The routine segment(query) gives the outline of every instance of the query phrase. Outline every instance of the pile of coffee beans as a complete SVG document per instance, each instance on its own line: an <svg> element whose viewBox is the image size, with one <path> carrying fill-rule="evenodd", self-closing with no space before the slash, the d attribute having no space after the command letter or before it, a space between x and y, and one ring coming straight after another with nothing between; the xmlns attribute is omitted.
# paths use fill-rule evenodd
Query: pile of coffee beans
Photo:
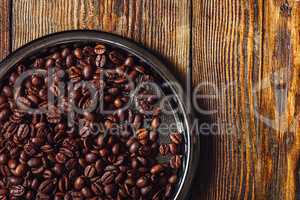
<svg viewBox="0 0 300 200"><path fill-rule="evenodd" d="M161 117L161 109L157 103L161 98L147 87L142 87L132 95L133 91L142 83L155 80L147 68L135 57L123 51L101 44L77 44L48 49L37 57L27 60L15 67L2 82L0 100L0 199L53 199L57 200L102 199L147 199L156 200L172 198L183 161L182 153L184 138L178 131L168 133L169 142L161 142L160 126L163 121Z"/></svg>

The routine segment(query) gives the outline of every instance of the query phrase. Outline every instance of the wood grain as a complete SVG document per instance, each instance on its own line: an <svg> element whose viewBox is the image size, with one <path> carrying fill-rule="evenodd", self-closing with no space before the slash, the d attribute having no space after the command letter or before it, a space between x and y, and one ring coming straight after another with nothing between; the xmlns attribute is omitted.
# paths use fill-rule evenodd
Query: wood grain
<svg viewBox="0 0 300 200"><path fill-rule="evenodd" d="M142 44L160 55L162 55L171 69L184 80L186 68L189 63L189 36L190 32L189 25L189 12L190 6L188 1L158 0L154 0L150 1L146 0L137 1L133 0L105 0L101 1L95 0L54 0L50 1L30 0L15 0L13 7L14 16L13 25L13 36L15 40L13 43L13 50L38 37L51 33L59 31L77 29L94 29L114 33L133 40Z"/></svg>
<svg viewBox="0 0 300 200"><path fill-rule="evenodd" d="M299 52L300 46L299 35L300 31L299 20L299 1L261 0L237 1L194 1L193 20L193 80L195 87L200 83L207 81L216 86L219 92L217 98L201 99L201 105L210 110L214 109L218 111L213 115L206 116L199 115L203 118L210 118L210 123L217 123L219 128L216 135L202 136L201 143L201 163L198 176L198 185L194 187L193 197L197 199L299 199L299 155L300 141L297 115L299 115ZM201 87L200 94L216 93L212 86Z"/></svg>
<svg viewBox="0 0 300 200"><path fill-rule="evenodd" d="M53 32L76 29L92 29L115 33L140 43L163 57L170 68L184 81L190 57L192 60L193 84L200 94L211 94L198 99L199 107L205 110L216 111L211 114L199 113L200 124L206 123L218 128L207 135L201 135L201 155L197 178L192 194L195 199L300 199L300 141L298 120L300 95L299 87L300 57L300 0L244 0L240 1L222 0L195 0L191 1L171 0L60 0L14 0L13 9L12 49L15 49L36 38ZM1 4L0 29L0 48L7 50L0 52L0 58L7 54L9 47L9 23L8 10L8 0ZM210 84L200 84L206 81Z"/></svg>
<svg viewBox="0 0 300 200"><path fill-rule="evenodd" d="M10 32L9 34L10 28L10 16L9 18L10 10L10 0L2 0L0 4L0 12L1 10L0 19L0 61L8 55L10 50Z"/></svg>

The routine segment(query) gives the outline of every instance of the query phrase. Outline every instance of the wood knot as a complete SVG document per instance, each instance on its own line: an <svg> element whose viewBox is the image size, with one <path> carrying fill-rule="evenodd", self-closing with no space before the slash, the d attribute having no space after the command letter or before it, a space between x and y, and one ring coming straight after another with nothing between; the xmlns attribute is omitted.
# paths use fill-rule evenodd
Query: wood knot
<svg viewBox="0 0 300 200"><path fill-rule="evenodd" d="M285 17L289 17L291 16L292 8L292 6L291 8L288 2L283 3L280 7L280 14Z"/></svg>

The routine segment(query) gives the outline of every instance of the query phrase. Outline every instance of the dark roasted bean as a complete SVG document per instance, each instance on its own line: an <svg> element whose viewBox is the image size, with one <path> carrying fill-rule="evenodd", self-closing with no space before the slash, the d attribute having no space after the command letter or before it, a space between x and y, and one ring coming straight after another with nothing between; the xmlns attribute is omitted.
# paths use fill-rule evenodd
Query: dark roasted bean
<svg viewBox="0 0 300 200"><path fill-rule="evenodd" d="M74 184L74 188L77 190L81 190L85 185L85 181L83 177L79 177L75 180Z"/></svg>
<svg viewBox="0 0 300 200"><path fill-rule="evenodd" d="M157 164L153 166L150 171L152 174L158 174L163 170L163 166L161 164Z"/></svg>
<svg viewBox="0 0 300 200"><path fill-rule="evenodd" d="M97 44L99 45L96 45L94 50L96 54L99 54L100 55L105 53L106 49L107 48L103 45L101 44Z"/></svg>
<svg viewBox="0 0 300 200"><path fill-rule="evenodd" d="M159 148L159 151L161 155L167 155L169 153L170 149L168 144L161 144Z"/></svg>
<svg viewBox="0 0 300 200"><path fill-rule="evenodd" d="M96 171L95 167L92 165L90 165L86 167L84 171L84 175L87 177L91 178L95 175Z"/></svg>
<svg viewBox="0 0 300 200"><path fill-rule="evenodd" d="M179 169L181 166L182 161L181 160L181 156L180 155L177 155L173 156L170 160L170 167L175 169Z"/></svg>
<svg viewBox="0 0 300 200"><path fill-rule="evenodd" d="M53 190L55 186L55 181L50 179L46 179L48 180L43 181L40 185L38 189L41 193L47 194L53 191Z"/></svg>
<svg viewBox="0 0 300 200"><path fill-rule="evenodd" d="M170 140L175 144L181 144L183 142L183 138L181 134L177 133L173 133L171 134L170 135Z"/></svg>
<svg viewBox="0 0 300 200"><path fill-rule="evenodd" d="M26 190L25 189L22 185L15 185L17 186L12 186L10 189L10 194L15 197L20 197L24 195Z"/></svg>

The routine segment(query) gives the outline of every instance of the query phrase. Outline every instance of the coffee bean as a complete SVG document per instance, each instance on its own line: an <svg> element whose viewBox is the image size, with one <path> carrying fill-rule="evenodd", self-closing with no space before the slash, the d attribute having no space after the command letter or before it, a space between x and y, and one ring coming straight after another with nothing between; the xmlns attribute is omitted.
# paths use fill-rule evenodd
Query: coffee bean
<svg viewBox="0 0 300 200"><path fill-rule="evenodd" d="M50 58L46 61L45 67L48 69L54 67L55 61L54 59Z"/></svg>
<svg viewBox="0 0 300 200"><path fill-rule="evenodd" d="M74 55L77 57L75 58L82 59L82 50L80 48L76 48L74 51Z"/></svg>
<svg viewBox="0 0 300 200"><path fill-rule="evenodd" d="M83 68L83 77L87 80L91 79L93 75L93 70L94 70L92 66L90 65L85 65Z"/></svg>
<svg viewBox="0 0 300 200"><path fill-rule="evenodd" d="M99 45L96 45L94 50L96 54L100 55L105 53L106 49L107 48L103 45L101 44L97 44Z"/></svg>
<svg viewBox="0 0 300 200"><path fill-rule="evenodd" d="M181 156L180 155L177 155L173 156L170 160L170 164L171 168L178 169L181 167L182 159L181 161Z"/></svg>
<svg viewBox="0 0 300 200"><path fill-rule="evenodd" d="M22 184L23 180L23 178L22 177L10 176L9 178L8 176L8 181L10 185L18 185Z"/></svg>
<svg viewBox="0 0 300 200"><path fill-rule="evenodd" d="M10 112L10 110L5 108L6 109L2 109L0 112L0 121L5 121L9 118Z"/></svg>
<svg viewBox="0 0 300 200"><path fill-rule="evenodd" d="M108 184L112 183L115 177L115 175L110 171L108 171L104 173L101 178L101 182L104 184Z"/></svg>
<svg viewBox="0 0 300 200"><path fill-rule="evenodd" d="M169 145L170 153L174 155L176 155L178 152L178 148L176 144L172 143L170 144Z"/></svg>
<svg viewBox="0 0 300 200"><path fill-rule="evenodd" d="M25 174L27 170L27 166L24 164L20 164L15 168L14 173L14 175L17 176L24 176L24 174Z"/></svg>
<svg viewBox="0 0 300 200"><path fill-rule="evenodd" d="M152 186L147 186L142 188L141 189L141 194L144 196L148 194L152 189Z"/></svg>
<svg viewBox="0 0 300 200"><path fill-rule="evenodd" d="M94 195L93 194L90 188L86 187L82 188L81 192L84 197L86 198L90 198Z"/></svg>
<svg viewBox="0 0 300 200"><path fill-rule="evenodd" d="M77 190L81 190L85 185L85 181L83 177L79 177L75 180L74 184L74 188Z"/></svg>
<svg viewBox="0 0 300 200"><path fill-rule="evenodd" d="M94 114L90 112L84 112L83 115L85 119L92 122L96 120L96 118L95 114Z"/></svg>
<svg viewBox="0 0 300 200"><path fill-rule="evenodd" d="M15 185L17 186L12 186L10 189L10 195L14 196L15 197L20 197L24 195L26 190L25 189L22 185Z"/></svg>
<svg viewBox="0 0 300 200"><path fill-rule="evenodd" d="M104 55L98 55L95 60L95 63L97 67L103 68L105 66L106 62L106 56Z"/></svg>
<svg viewBox="0 0 300 200"><path fill-rule="evenodd" d="M183 142L183 138L181 134L177 133L173 133L171 134L170 135L170 140L175 144L181 144Z"/></svg>
<svg viewBox="0 0 300 200"><path fill-rule="evenodd" d="M121 108L123 104L120 98L116 98L114 101L114 106L117 108Z"/></svg>
<svg viewBox="0 0 300 200"><path fill-rule="evenodd" d="M0 153L0 165L4 165L8 162L9 158L7 154L2 153L1 155Z"/></svg>
<svg viewBox="0 0 300 200"><path fill-rule="evenodd" d="M12 159L8 161L8 167L11 169L15 169L16 168L18 164L16 160L15 160Z"/></svg>
<svg viewBox="0 0 300 200"><path fill-rule="evenodd" d="M104 190L101 184L97 182L96 182L91 185L91 189L95 195L103 195L104 191Z"/></svg>
<svg viewBox="0 0 300 200"><path fill-rule="evenodd" d="M154 129L157 129L160 125L160 119L158 117L154 117L151 123L151 127Z"/></svg>
<svg viewBox="0 0 300 200"><path fill-rule="evenodd" d="M63 176L63 177L59 179L58 184L58 188L61 192L65 192L69 190L69 180L67 176Z"/></svg>
<svg viewBox="0 0 300 200"><path fill-rule="evenodd" d="M68 55L66 58L66 65L67 67L71 67L74 63L74 59L73 55Z"/></svg>
<svg viewBox="0 0 300 200"><path fill-rule="evenodd" d="M97 155L94 153L89 153L85 155L85 158L87 162L92 163L96 161L97 159Z"/></svg>
<svg viewBox="0 0 300 200"><path fill-rule="evenodd" d="M129 148L130 153L136 153L139 147L139 143L137 142L133 142L135 143L131 144L130 149Z"/></svg>
<svg viewBox="0 0 300 200"><path fill-rule="evenodd" d="M112 63L117 64L122 64L123 61L124 63L124 57L120 52L116 51L111 51L109 54L109 58Z"/></svg>
<svg viewBox="0 0 300 200"><path fill-rule="evenodd" d="M152 174L159 174L162 170L163 172L163 166L161 164L157 164L153 166L150 171Z"/></svg>
<svg viewBox="0 0 300 200"><path fill-rule="evenodd" d="M113 184L108 184L110 185L105 185L104 187L104 191L106 195L112 195L115 191L115 185Z"/></svg>
<svg viewBox="0 0 300 200"><path fill-rule="evenodd" d="M64 58L65 58L71 54L72 52L70 48L64 48L61 53L61 57Z"/></svg>
<svg viewBox="0 0 300 200"><path fill-rule="evenodd" d="M13 97L13 93L12 88L8 86L4 86L2 89L3 94L7 97L12 98Z"/></svg>
<svg viewBox="0 0 300 200"><path fill-rule="evenodd" d="M84 171L84 175L87 177L91 178L95 175L96 171L95 167L92 165L90 165L86 167Z"/></svg>
<svg viewBox="0 0 300 200"><path fill-rule="evenodd" d="M169 177L168 182L171 184L176 184L177 182L177 175L173 175Z"/></svg>
<svg viewBox="0 0 300 200"><path fill-rule="evenodd" d="M133 57L128 57L125 61L124 65L125 64L127 66L133 66L134 65L134 61Z"/></svg>
<svg viewBox="0 0 300 200"><path fill-rule="evenodd" d="M161 144L159 148L159 151L161 155L167 155L169 153L170 149L168 144Z"/></svg>
<svg viewBox="0 0 300 200"><path fill-rule="evenodd" d="M51 179L47 179L41 183L38 189L38 191L44 194L48 194L53 191L53 190L55 186L55 181Z"/></svg>
<svg viewBox="0 0 300 200"><path fill-rule="evenodd" d="M29 167L36 167L34 168L39 167L40 167L42 163L42 160L39 158L35 158L37 157L29 159L27 163Z"/></svg>
<svg viewBox="0 0 300 200"><path fill-rule="evenodd" d="M145 177L141 177L137 180L136 185L138 188L142 188L148 185L148 179Z"/></svg>

